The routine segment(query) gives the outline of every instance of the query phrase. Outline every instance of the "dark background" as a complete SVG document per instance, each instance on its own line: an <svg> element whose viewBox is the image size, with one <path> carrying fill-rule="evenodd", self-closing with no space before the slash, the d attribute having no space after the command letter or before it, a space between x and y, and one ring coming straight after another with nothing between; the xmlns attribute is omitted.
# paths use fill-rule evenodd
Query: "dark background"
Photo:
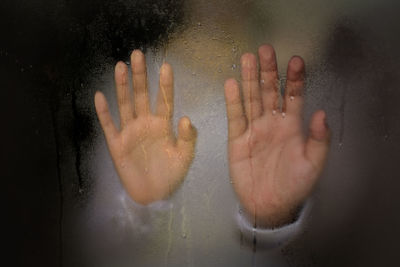
<svg viewBox="0 0 400 267"><path fill-rule="evenodd" d="M171 34L180 30L184 24L182 1L134 1L130 4L122 4L118 0L78 1L26 0L22 1L2 0L0 4L0 63L2 134L3 204L6 208L5 219L7 227L3 228L5 235L6 256L10 266L71 266L71 254L66 254L66 245L75 242L68 239L71 226L66 214L80 205L90 193L91 178L82 162L82 153L90 150L95 122L89 115L93 110L85 109L81 101L91 101L93 93L87 85L103 72L103 65L126 59L133 48L159 47ZM330 33L331 41L327 48L327 71L335 74L335 79L325 85L332 88L332 97L342 99L344 113L346 98L354 99L368 97L368 102L349 101L355 104L351 110L352 114L363 114L364 123L348 126L354 128L353 146L359 147L360 163L354 163L353 168L360 168L359 174L367 191L356 213L325 237L313 236L318 241L307 245L307 238L285 248L289 264L293 266L302 266L302 254L307 255L312 266L399 266L398 254L400 235L400 178L398 172L400 145L399 134L400 66L398 5L391 4L369 13L366 25L359 24L351 18L340 18ZM352 168L350 164L337 169L337 175L345 174L345 168ZM322 224L313 226L317 232L323 232ZM315 209L316 216L324 217L324 211ZM342 138L340 129L334 138Z"/></svg>
<svg viewBox="0 0 400 267"><path fill-rule="evenodd" d="M75 240L69 240L73 225L68 221L72 211L76 212L90 193L91 178L81 155L90 149L94 130L92 102L94 92L89 86L91 82L102 74L106 64L114 64L119 60L127 60L132 49L157 48L168 39L169 35L179 31L183 24L183 8L181 0L128 1L108 0L73 0L55 1L51 0L23 1L2 0L0 4L0 70L3 123L1 139L2 145L3 184L6 225L5 232L6 256L12 266L75 266L69 245L79 247Z"/></svg>

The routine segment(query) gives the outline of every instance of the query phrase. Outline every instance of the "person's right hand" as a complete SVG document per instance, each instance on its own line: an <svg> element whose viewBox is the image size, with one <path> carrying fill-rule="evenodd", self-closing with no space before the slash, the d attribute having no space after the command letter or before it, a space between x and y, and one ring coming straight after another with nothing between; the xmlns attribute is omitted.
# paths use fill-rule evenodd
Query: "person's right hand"
<svg viewBox="0 0 400 267"><path fill-rule="evenodd" d="M229 133L228 144L229 152L230 174L237 194L242 204L253 223L258 226L273 228L292 222L297 209L309 195L323 169L329 146L329 131L326 124L326 116L324 111L318 111L313 115L310 125L310 130L308 138L304 137L302 129L303 91L305 70L302 58L296 56L291 59L288 65L286 86L283 100L282 113L279 107L279 87L277 66L275 52L271 46L266 45L259 47L260 73L257 67L257 58L252 54L246 54L241 57L242 77L242 85L244 100L242 104L238 82L233 79L227 80L225 84L225 91Z"/></svg>
<svg viewBox="0 0 400 267"><path fill-rule="evenodd" d="M150 111L147 84L147 76L145 58L142 52L135 50L131 56L132 76L134 91L134 106L131 96L128 79L128 68L124 63L120 62L116 65L115 72L116 87L120 117L120 130L117 129L112 120L105 97L102 93L97 92L95 96L95 103L97 114L104 132L115 167L125 188L133 200L141 204L148 204L155 201L164 199L174 192L186 174L194 156L194 151L196 139L196 131L187 117L181 118L178 128L178 139L173 135L171 119L173 115L173 84L174 80L171 65L164 63L160 71L160 87L157 104L157 110L154 114Z"/></svg>

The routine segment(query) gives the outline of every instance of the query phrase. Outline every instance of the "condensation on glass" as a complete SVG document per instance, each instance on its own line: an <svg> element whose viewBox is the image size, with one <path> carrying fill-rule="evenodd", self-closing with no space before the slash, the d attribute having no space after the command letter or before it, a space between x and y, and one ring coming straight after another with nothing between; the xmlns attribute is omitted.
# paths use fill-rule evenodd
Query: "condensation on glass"
<svg viewBox="0 0 400 267"><path fill-rule="evenodd" d="M163 29L168 38L162 38L147 47L145 42L137 45L146 50L150 96L153 107L158 87L159 69L165 60L172 65L175 75L175 102L174 127L181 116L188 115L198 130L195 159L183 184L170 200L148 209L136 205L126 196L115 171L101 130L96 121L93 104L93 92L98 89L105 93L116 122L118 113L113 81L113 65L98 61L101 75L81 86L91 89L78 95L75 103L81 111L86 111L95 126L96 134L78 158L62 157L62 173L67 176L77 164L87 166L78 168L79 178L92 177L81 189L81 193L72 193L68 180L64 180L63 225L63 259L67 265L76 263L101 266L328 266L332 251L340 247L335 242L358 248L353 254L342 251L338 258L368 265L368 256L361 256L362 252L372 252L358 239L372 228L365 226L358 228L367 218L378 221L367 205L382 209L386 201L376 202L371 195L388 191L390 195L395 195L388 185L392 180L391 158L376 165L386 155L393 158L396 138L399 128L395 123L398 113L392 110L396 105L398 78L395 68L399 59L394 34L392 1L370 2L356 0L348 1L248 1L230 0L216 1L186 0L180 6L173 1L174 8L180 8L181 20L163 13L177 11L154 1L131 1L119 1L127 8L139 8L142 3L144 12L136 13L145 17L149 14L166 18L165 22L178 23L174 27ZM311 113L321 108L326 110L333 135L328 165L313 197L314 207L303 234L288 245L271 251L259 249L255 252L251 247L241 241L241 234L235 219L240 207L230 182L227 158L227 128L223 84L228 77L240 77L239 59L243 52L254 52L262 43L271 43L276 50L281 80L285 80L287 63L292 55L301 55L306 62L307 76L305 126ZM120 36L120 47L110 46L112 56L125 60L130 44L129 37ZM135 27L143 26L143 34L148 34L156 26L151 20L136 18L128 20ZM118 32L118 26L107 22L108 14L104 13L97 22ZM374 178L379 174L383 177L381 185ZM144 9L153 9L148 14ZM398 214L394 221L399 221Z"/></svg>

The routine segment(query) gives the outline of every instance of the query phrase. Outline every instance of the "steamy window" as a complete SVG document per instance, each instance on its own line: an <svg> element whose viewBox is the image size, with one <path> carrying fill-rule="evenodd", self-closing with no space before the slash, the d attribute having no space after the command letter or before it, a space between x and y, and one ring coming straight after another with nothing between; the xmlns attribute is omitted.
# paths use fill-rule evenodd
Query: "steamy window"
<svg viewBox="0 0 400 267"><path fill-rule="evenodd" d="M399 76L398 4L391 0L376 2L352 1L204 0L4 0L0 5L1 32L0 54L6 124L11 131L5 131L5 158L11 162L6 169L12 224L10 247L13 259L21 266L160 266L338 266L375 266L385 261L389 266L395 259L396 243L399 236L399 184L394 166L400 145L397 107ZM263 208L256 205L257 199L272 193L257 184L257 176L270 172L270 168L257 170L256 144L264 141L256 138L262 127L272 127L271 119L259 127L252 117L264 111L269 117L291 122L291 110L301 98L302 104L298 115L282 134L264 134L279 139L298 126L300 143L313 134L316 110L325 110L327 130L330 134L329 152L313 184L296 201L290 212L293 216L281 226L277 217L264 225L259 223ZM276 80L270 83L276 90L276 101L258 111L256 105L246 105L246 98L257 98L257 93L245 95L252 73L258 73L256 88L267 88L268 80L262 76L268 66L273 66ZM243 147L235 146L233 124L241 122L229 108L229 90L236 88L231 77L238 82L236 105L243 107L248 136ZM295 75L287 68L298 60L304 63L303 90L292 94L288 85ZM233 169L234 150L249 149L249 173L244 165ZM288 199L297 194L291 183L282 183L274 176L273 186L280 186ZM262 53L273 46L276 62L264 67ZM291 149L282 173L298 163ZM281 239L277 238L280 227L293 227L294 231ZM246 178L252 182L251 190L243 194ZM315 132L317 142L322 141L323 129ZM256 71L251 73L252 56L246 53L254 54ZM271 146L267 142L265 158L274 157L268 150Z"/></svg>

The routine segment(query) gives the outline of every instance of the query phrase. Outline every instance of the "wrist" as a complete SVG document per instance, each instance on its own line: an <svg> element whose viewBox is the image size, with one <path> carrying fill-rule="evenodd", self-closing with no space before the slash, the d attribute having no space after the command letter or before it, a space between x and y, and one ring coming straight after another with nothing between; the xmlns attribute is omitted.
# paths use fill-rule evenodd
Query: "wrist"
<svg viewBox="0 0 400 267"><path fill-rule="evenodd" d="M261 228L272 229L279 228L286 225L290 224L294 222L298 219L300 212L302 208L302 205L296 205L298 206L286 207L280 207L272 209L272 208L259 207L250 209L246 208L244 210L244 217L256 228Z"/></svg>

